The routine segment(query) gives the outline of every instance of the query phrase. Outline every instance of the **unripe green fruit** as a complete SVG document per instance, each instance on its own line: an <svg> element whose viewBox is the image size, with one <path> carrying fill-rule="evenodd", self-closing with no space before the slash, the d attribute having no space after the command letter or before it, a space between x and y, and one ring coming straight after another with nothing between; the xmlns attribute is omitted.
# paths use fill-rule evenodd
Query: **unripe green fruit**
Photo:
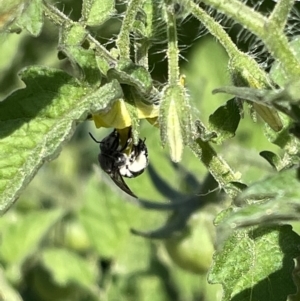
<svg viewBox="0 0 300 301"><path fill-rule="evenodd" d="M171 258L177 265L185 270L198 274L206 274L211 264L214 251L214 247L213 243L215 235L215 229L213 225L213 216L206 212L202 211L192 215L186 227L179 235L175 235L171 238L165 241L165 246L168 253Z"/></svg>

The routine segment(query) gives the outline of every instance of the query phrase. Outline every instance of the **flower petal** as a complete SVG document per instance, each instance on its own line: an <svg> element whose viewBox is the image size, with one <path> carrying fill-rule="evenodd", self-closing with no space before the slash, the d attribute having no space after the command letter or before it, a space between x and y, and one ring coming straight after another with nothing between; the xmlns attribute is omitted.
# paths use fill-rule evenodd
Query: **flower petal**
<svg viewBox="0 0 300 301"><path fill-rule="evenodd" d="M130 126L131 124L131 119L130 117L124 101L123 99L119 99L112 105L111 109L107 112L103 112L96 115L93 115L93 119L97 128L103 127L110 128L122 129Z"/></svg>
<svg viewBox="0 0 300 301"><path fill-rule="evenodd" d="M131 119L124 100L119 98L112 106L109 111L105 112L101 112L97 115L93 115L93 119L96 127L98 128L103 127L110 128L123 129L128 127L132 125L132 121ZM140 101L135 101L136 111L137 109L137 114L139 119L146 119L150 118L151 121L149 121L151 124L156 121L159 113L159 105L148 105Z"/></svg>

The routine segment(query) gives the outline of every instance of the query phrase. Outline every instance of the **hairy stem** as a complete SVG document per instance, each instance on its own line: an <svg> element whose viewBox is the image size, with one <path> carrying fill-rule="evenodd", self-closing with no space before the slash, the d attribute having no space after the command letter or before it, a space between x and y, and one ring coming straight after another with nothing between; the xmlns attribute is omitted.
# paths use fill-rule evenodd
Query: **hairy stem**
<svg viewBox="0 0 300 301"><path fill-rule="evenodd" d="M120 32L116 41L116 44L120 54L120 57L126 58L130 58L130 33L132 30L136 15L138 10L141 6L143 0L130 0L130 1L127 8L125 16L123 20Z"/></svg>
<svg viewBox="0 0 300 301"><path fill-rule="evenodd" d="M277 30L283 32L290 12L294 4L295 0L279 0L271 14L268 20L269 25L270 24L274 24L274 27L277 27Z"/></svg>
<svg viewBox="0 0 300 301"><path fill-rule="evenodd" d="M186 3L189 8L191 12L209 31L222 45L225 49L230 59L236 62L240 62L241 68L246 69L254 76L256 77L258 82L267 83L268 79L267 74L261 69L256 61L251 57L240 51L236 46L220 24L217 22L208 14L196 4L192 0Z"/></svg>
<svg viewBox="0 0 300 301"><path fill-rule="evenodd" d="M167 24L168 46L167 52L168 62L168 79L169 85L176 85L178 84L179 76L179 68L178 63L179 55L178 42L177 35L176 20L175 15L172 11L171 8L171 4L170 6L166 5L166 18Z"/></svg>
<svg viewBox="0 0 300 301"><path fill-rule="evenodd" d="M230 59L229 70L233 73L239 74L252 88L261 89L272 87L267 74L264 71L252 57L240 51L232 41L221 25L217 22L196 4L192 1L188 1L186 4L190 11L197 19L203 23L213 36L215 36L225 49ZM263 119L267 123L276 131L280 130L282 127L281 121L276 111L259 104L254 104L255 110Z"/></svg>
<svg viewBox="0 0 300 301"><path fill-rule="evenodd" d="M54 6L50 4L46 1L43 2L44 15L54 24L58 26L71 26L75 24L79 24L78 22L74 22ZM114 63L116 61L115 60L111 55L108 50L104 47L93 37L88 33L87 32L86 40L88 40L94 48L96 52L106 60L108 64Z"/></svg>
<svg viewBox="0 0 300 301"><path fill-rule="evenodd" d="M71 26L72 25L76 23L70 19L64 14L54 6L52 5L46 1L44 1L43 4L44 15L54 24L57 26L61 26L64 24Z"/></svg>
<svg viewBox="0 0 300 301"><path fill-rule="evenodd" d="M293 80L300 77L300 64L289 46L287 37L283 33L281 29L283 23L282 19L284 15L287 17L286 11L289 9L291 0L285 1L287 3L282 13L280 13L280 24L275 24L274 19L268 19L252 9L240 1L236 0L226 1L228 0L203 0L203 2L217 9L241 24L262 40L273 57L279 61L286 74ZM281 4L279 8L283 7L282 1L277 4ZM275 12L277 16L279 15L277 9Z"/></svg>
<svg viewBox="0 0 300 301"><path fill-rule="evenodd" d="M190 147L196 156L200 158L203 163L217 182L218 182L221 188L233 199L240 193L239 189L230 182L239 182L239 173L234 173L226 161L217 154L213 148L208 142L204 141L199 138L194 142L190 143Z"/></svg>

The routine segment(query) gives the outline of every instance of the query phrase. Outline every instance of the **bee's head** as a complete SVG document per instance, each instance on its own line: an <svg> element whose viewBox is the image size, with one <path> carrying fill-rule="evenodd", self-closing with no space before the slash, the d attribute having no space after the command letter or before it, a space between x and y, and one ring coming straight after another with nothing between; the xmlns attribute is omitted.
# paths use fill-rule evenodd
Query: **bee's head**
<svg viewBox="0 0 300 301"><path fill-rule="evenodd" d="M99 144L101 152L114 151L115 151L118 149L119 145L119 135L117 131L115 129L114 131L103 139L104 140L99 141L90 133L89 133L91 137L95 142Z"/></svg>
<svg viewBox="0 0 300 301"><path fill-rule="evenodd" d="M129 155L132 151L133 145L133 141L131 127L130 128L122 129L114 129L110 134L100 141L96 140L91 133L89 133L91 137L95 142L99 144L101 152L102 153L106 153L117 152L115 151Z"/></svg>
<svg viewBox="0 0 300 301"><path fill-rule="evenodd" d="M101 141L100 142L100 150L103 152L109 152L107 151L113 152L118 150L119 144L119 135L117 131L115 129L112 133L107 136Z"/></svg>

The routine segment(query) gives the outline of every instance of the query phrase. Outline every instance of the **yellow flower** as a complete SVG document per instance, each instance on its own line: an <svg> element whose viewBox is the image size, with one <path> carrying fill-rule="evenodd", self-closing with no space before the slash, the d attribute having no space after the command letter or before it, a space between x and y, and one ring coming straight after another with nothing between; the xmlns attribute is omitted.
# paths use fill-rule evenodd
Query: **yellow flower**
<svg viewBox="0 0 300 301"><path fill-rule="evenodd" d="M110 110L106 112L101 112L97 115L93 115L92 117L97 128L103 127L110 128L122 129L132 126L132 121L124 100L125 99L120 99L115 101ZM157 119L159 112L159 105L151 104L153 105L148 105L140 101L135 101L135 106L137 114L138 119L146 119L152 124L157 125Z"/></svg>

